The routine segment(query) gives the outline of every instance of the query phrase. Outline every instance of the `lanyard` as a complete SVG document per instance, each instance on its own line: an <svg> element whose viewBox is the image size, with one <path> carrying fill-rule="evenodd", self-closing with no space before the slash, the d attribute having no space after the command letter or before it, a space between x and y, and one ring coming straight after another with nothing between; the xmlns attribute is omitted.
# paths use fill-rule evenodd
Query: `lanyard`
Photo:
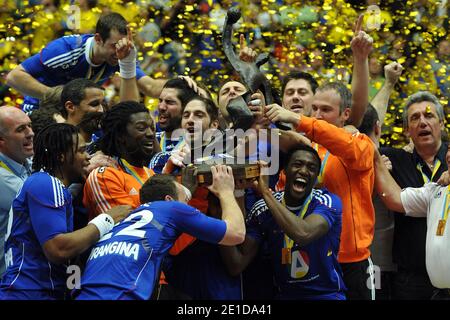
<svg viewBox="0 0 450 320"><path fill-rule="evenodd" d="M14 169L13 167L5 158L1 157L0 162L0 167L1 167L13 174L20 178L22 178L21 174Z"/></svg>
<svg viewBox="0 0 450 320"><path fill-rule="evenodd" d="M313 194L312 190L311 192L307 199L299 210L299 213L301 214L297 214L298 217L299 215L301 219L303 219L308 209L310 203L312 199ZM284 235L284 247L290 250L293 247L294 241L291 239L285 234ZM282 202L283 206L287 207L286 206L284 197L283 195Z"/></svg>
<svg viewBox="0 0 450 320"><path fill-rule="evenodd" d="M447 188L446 198L445 199L442 211L442 220L447 220L449 213L450 203L449 198L450 200L450 184Z"/></svg>
<svg viewBox="0 0 450 320"><path fill-rule="evenodd" d="M324 178L324 173L326 165L327 162L330 154L331 153L327 150L321 164L321 166L319 174L317 178L316 186L318 186L322 185ZM317 143L314 145L314 149L318 152L319 146Z"/></svg>
<svg viewBox="0 0 450 320"><path fill-rule="evenodd" d="M96 83L101 79L102 75L103 75L106 68L106 63L105 63L100 71L96 74L95 79L91 79L92 75L92 67L90 64L86 77L87 79L91 80Z"/></svg>
<svg viewBox="0 0 450 320"><path fill-rule="evenodd" d="M441 163L442 162L438 159L436 159L434 163L434 168L432 174L431 179L427 178L429 177L425 175L422 169L422 164L418 163L417 166L417 168L420 172L422 176L423 180L425 184L433 180L434 177L440 167Z"/></svg>
<svg viewBox="0 0 450 320"><path fill-rule="evenodd" d="M121 166L125 171L127 173L134 177L138 183L142 186L149 177L150 179L150 175L148 169L145 167L143 167L143 168L147 175L147 179L146 180L142 180L142 179L136 171L133 166L128 163L125 159L119 159L118 161Z"/></svg>
<svg viewBox="0 0 450 320"><path fill-rule="evenodd" d="M91 65L89 65L89 67L88 71L86 75L86 79L92 80L93 82L97 83L101 78L106 68L106 61L103 65L102 69L98 72L94 80L90 78L93 76L93 69ZM91 43L91 46L89 54L91 60L92 62L93 50L93 43Z"/></svg>

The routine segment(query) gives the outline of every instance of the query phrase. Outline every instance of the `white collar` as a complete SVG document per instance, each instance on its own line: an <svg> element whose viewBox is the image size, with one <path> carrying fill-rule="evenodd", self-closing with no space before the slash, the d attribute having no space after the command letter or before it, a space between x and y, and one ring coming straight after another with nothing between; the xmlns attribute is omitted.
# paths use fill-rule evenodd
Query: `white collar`
<svg viewBox="0 0 450 320"><path fill-rule="evenodd" d="M94 36L88 38L86 42L85 51L85 57L88 63L93 67L98 67L103 64L96 65L91 61L90 54L91 50L93 50L94 42Z"/></svg>

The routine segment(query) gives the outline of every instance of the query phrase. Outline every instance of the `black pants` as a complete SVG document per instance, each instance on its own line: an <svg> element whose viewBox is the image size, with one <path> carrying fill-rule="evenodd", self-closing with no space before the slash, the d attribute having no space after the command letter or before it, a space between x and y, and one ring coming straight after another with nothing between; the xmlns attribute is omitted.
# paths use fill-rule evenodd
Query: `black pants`
<svg viewBox="0 0 450 320"><path fill-rule="evenodd" d="M392 298L395 300L430 300L436 288L433 287L428 276L427 272L421 272L411 271L399 268L398 272L394 276L392 284Z"/></svg>
<svg viewBox="0 0 450 320"><path fill-rule="evenodd" d="M340 263L343 273L344 279L343 279L346 286L347 287L346 296L348 300L375 300L375 287L370 285L373 281L371 279L371 274L373 277L373 267L370 258L359 262L347 263Z"/></svg>

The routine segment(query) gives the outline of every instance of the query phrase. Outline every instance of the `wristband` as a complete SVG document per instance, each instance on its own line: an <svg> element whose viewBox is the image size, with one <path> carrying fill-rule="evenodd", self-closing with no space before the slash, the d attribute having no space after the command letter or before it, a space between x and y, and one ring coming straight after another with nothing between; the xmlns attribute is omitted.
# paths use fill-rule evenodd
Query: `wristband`
<svg viewBox="0 0 450 320"><path fill-rule="evenodd" d="M113 218L109 215L105 213L101 214L90 221L89 224L92 224L96 226L99 231L100 235L100 239L101 238L106 234L112 230L114 226L114 222Z"/></svg>
<svg viewBox="0 0 450 320"><path fill-rule="evenodd" d="M244 196L245 194L245 189L236 189L235 191L234 189L234 194L235 198L239 198Z"/></svg>
<svg viewBox="0 0 450 320"><path fill-rule="evenodd" d="M122 78L126 79L130 79L136 77L136 50L134 46L132 46L130 50L130 52L127 57L124 58L119 60L120 76Z"/></svg>

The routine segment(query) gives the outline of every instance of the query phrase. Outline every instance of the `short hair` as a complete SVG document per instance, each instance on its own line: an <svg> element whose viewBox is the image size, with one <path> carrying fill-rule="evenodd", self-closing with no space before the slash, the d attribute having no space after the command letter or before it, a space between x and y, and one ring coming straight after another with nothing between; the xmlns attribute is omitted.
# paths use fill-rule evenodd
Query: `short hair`
<svg viewBox="0 0 450 320"><path fill-rule="evenodd" d="M95 33L99 34L103 41L106 41L110 36L111 30L117 30L120 34L125 35L127 34L127 22L124 17L120 14L115 12L110 12L112 13L106 14L101 16L97 22L96 27Z"/></svg>
<svg viewBox="0 0 450 320"><path fill-rule="evenodd" d="M197 95L193 89L189 87L188 83L184 80L180 78L175 78L167 81L164 86L163 89L168 88L173 89L177 89L177 97L180 101L182 105L182 109L184 108L188 101L189 101L194 97Z"/></svg>
<svg viewBox="0 0 450 320"><path fill-rule="evenodd" d="M340 101L339 112L342 113L345 109L346 108L351 108L352 104L352 95L350 91L346 86L346 85L340 82L329 82L324 84L317 88L317 91L324 91L333 90L337 92L340 97Z"/></svg>
<svg viewBox="0 0 450 320"><path fill-rule="evenodd" d="M63 161L60 160L62 155L70 154L71 158L65 157L64 160L65 162L69 160L73 162L74 158L74 149L78 148L78 130L75 126L65 123L55 123L43 128L36 137L34 141L34 154L32 166L34 172L43 170L54 176L59 172L62 172Z"/></svg>
<svg viewBox="0 0 450 320"><path fill-rule="evenodd" d="M65 84L62 90L61 95L61 103L60 112L63 117L67 118L68 114L64 104L68 101L70 101L75 105L79 105L86 96L85 91L89 88L96 88L101 90L105 89L100 85L91 80L83 78L78 78L80 79L75 79Z"/></svg>
<svg viewBox="0 0 450 320"><path fill-rule="evenodd" d="M219 112L218 108L214 102L212 101L214 100L208 99L197 95L192 97L189 101L187 101L185 106L183 106L182 111L183 113L187 104L192 101L195 100L201 101L205 106L207 112L211 120L211 121L218 120L219 116Z"/></svg>
<svg viewBox="0 0 450 320"><path fill-rule="evenodd" d="M54 107L48 107L46 108L40 108L35 110L29 115L31 122L32 129L35 135L37 136L37 135L42 129L51 124L57 123L58 122L54 119L54 115L60 113L59 109L58 109Z"/></svg>
<svg viewBox="0 0 450 320"><path fill-rule="evenodd" d="M318 166L317 167L317 174L321 173L320 172L321 166L321 161L320 157L315 149L305 144L301 144L289 150L285 159L284 169L286 170L290 162L293 155L298 151L304 151L312 153L317 162Z"/></svg>
<svg viewBox="0 0 450 320"><path fill-rule="evenodd" d="M359 131L364 134L369 135L373 133L374 126L379 119L378 113L371 103L370 102L362 120L361 124L358 128Z"/></svg>
<svg viewBox="0 0 450 320"><path fill-rule="evenodd" d="M109 110L105 112L101 123L101 127L103 131L103 135L100 141L100 150L107 155L112 156L120 156L120 145L119 138L127 134L127 125L130 120L131 115L143 112L149 113L149 111L143 104L133 101L125 101L117 104Z"/></svg>
<svg viewBox="0 0 450 320"><path fill-rule="evenodd" d="M146 181L140 190L140 200L141 204L150 202L155 201L163 201L167 195L177 199L177 190L174 177L170 175L166 174L155 174Z"/></svg>
<svg viewBox="0 0 450 320"><path fill-rule="evenodd" d="M292 71L287 74L283 79L282 83L282 87L281 94L284 95L284 91L286 86L289 81L298 79L302 79L309 83L310 86L313 93L313 95L316 91L318 87L318 83L317 82L311 74L305 72L297 71Z"/></svg>
<svg viewBox="0 0 450 320"><path fill-rule="evenodd" d="M403 113L403 124L406 129L408 125L408 111L409 107L413 104L422 102L427 101L433 103L436 107L436 111L438 115L440 121L444 121L445 116L443 108L441 104L436 96L427 91L419 91L408 97L408 98L405 105Z"/></svg>

